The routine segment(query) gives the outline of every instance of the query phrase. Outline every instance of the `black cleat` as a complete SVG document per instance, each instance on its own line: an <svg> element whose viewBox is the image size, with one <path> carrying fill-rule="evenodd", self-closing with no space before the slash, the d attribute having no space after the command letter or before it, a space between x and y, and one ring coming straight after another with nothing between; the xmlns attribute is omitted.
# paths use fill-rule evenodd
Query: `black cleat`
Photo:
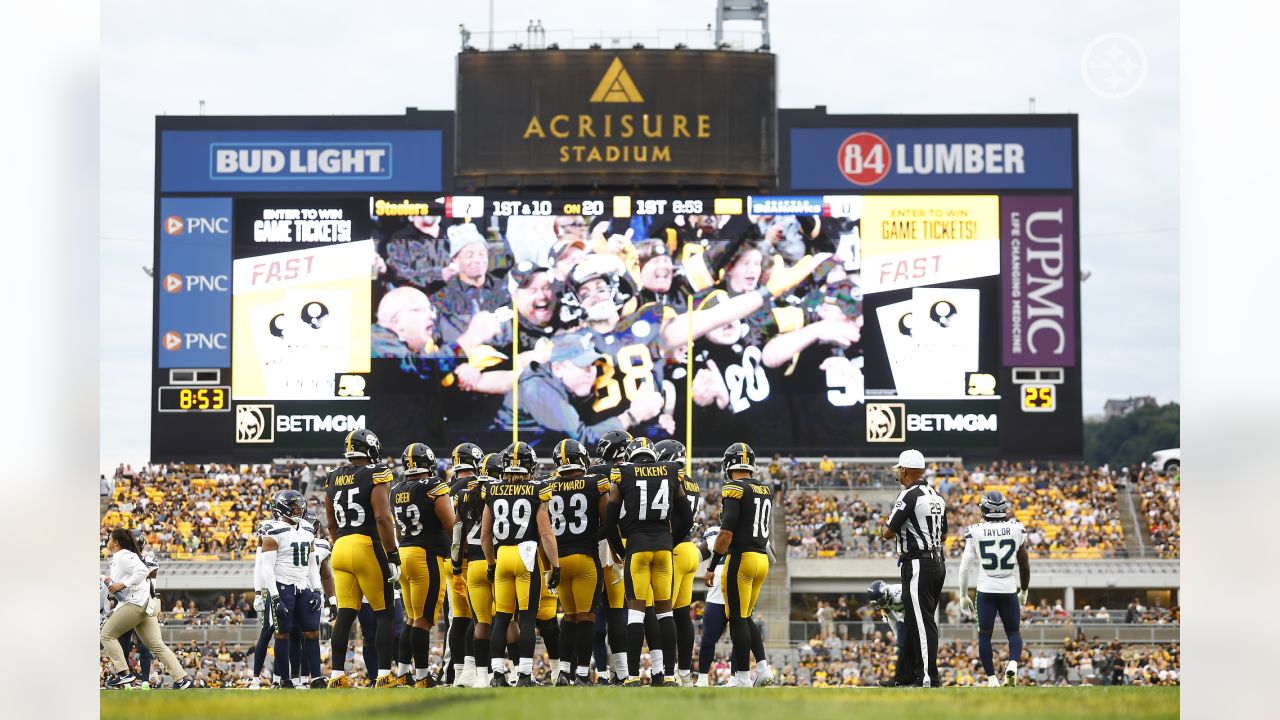
<svg viewBox="0 0 1280 720"><path fill-rule="evenodd" d="M502 687L503 688L510 687L505 672L492 672L490 680L489 687L494 688Z"/></svg>
<svg viewBox="0 0 1280 720"><path fill-rule="evenodd" d="M595 685L588 676L575 676L572 684L576 686L581 686L590 687Z"/></svg>
<svg viewBox="0 0 1280 720"><path fill-rule="evenodd" d="M900 687L904 687L893 680L882 680L877 683L878 687L887 688Z"/></svg>
<svg viewBox="0 0 1280 720"><path fill-rule="evenodd" d="M561 687L574 685L574 681L571 679L571 675L565 672L561 672L553 686Z"/></svg>
<svg viewBox="0 0 1280 720"><path fill-rule="evenodd" d="M193 687L194 683L192 676L189 674L180 680L175 682L172 687L176 690L188 689Z"/></svg>
<svg viewBox="0 0 1280 720"><path fill-rule="evenodd" d="M136 684L137 680L136 676L130 672L124 673L114 673L106 680L105 687L109 689L128 687Z"/></svg>
<svg viewBox="0 0 1280 720"><path fill-rule="evenodd" d="M537 682L529 675L522 673L518 675L515 687L538 687L543 685Z"/></svg>
<svg viewBox="0 0 1280 720"><path fill-rule="evenodd" d="M326 689L328 685L327 679L322 677L318 677L311 680L309 687L312 689Z"/></svg>
<svg viewBox="0 0 1280 720"><path fill-rule="evenodd" d="M662 672L658 672L654 673L651 673L650 682L652 687L659 687L665 685L665 674Z"/></svg>

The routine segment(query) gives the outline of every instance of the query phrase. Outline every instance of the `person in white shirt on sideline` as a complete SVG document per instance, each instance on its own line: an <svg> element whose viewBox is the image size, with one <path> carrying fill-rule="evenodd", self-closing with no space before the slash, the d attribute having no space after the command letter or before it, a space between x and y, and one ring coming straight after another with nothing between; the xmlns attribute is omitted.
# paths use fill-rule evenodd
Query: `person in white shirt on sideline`
<svg viewBox="0 0 1280 720"><path fill-rule="evenodd" d="M132 535L127 529L117 528L111 533L107 548L112 554L108 574L110 583L106 590L116 596L119 604L100 630L100 641L104 651L113 666L114 674L106 683L109 688L129 686L137 682L126 661L118 637L131 630L135 630L139 638L161 662L165 669L174 679L174 689L186 689L193 685L193 679L179 663L175 655L162 641L157 615L159 611L159 600L152 597L148 576L151 571L142 560Z"/></svg>

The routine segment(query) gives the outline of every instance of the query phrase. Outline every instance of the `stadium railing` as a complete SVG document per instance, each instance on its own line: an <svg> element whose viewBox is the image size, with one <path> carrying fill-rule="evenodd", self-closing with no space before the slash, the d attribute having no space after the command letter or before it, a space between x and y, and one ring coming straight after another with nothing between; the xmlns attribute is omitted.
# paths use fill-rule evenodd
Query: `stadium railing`
<svg viewBox="0 0 1280 720"><path fill-rule="evenodd" d="M1047 623L1031 624L1023 623L1019 628L1025 644L1061 644L1064 639L1075 638L1081 633L1089 640L1119 641L1125 644L1180 642L1180 624L1074 623ZM860 641L877 631L887 634L891 628L887 622L875 622L869 633L861 621L837 621L836 634ZM939 623L940 642L977 640L978 631L976 623ZM803 644L820 635L821 628L818 622L792 620L789 624L789 638L793 644ZM1005 642L1005 637L1001 629L993 635L996 642Z"/></svg>

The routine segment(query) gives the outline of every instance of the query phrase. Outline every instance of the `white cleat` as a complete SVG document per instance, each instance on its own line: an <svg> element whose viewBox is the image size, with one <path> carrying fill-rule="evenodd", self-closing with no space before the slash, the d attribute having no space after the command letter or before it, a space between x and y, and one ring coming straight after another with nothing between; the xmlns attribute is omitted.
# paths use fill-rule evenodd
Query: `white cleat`
<svg viewBox="0 0 1280 720"><path fill-rule="evenodd" d="M1005 680L1004 684L1009 687L1013 687L1017 685L1017 663L1014 661L1009 661L1006 667L1005 674Z"/></svg>
<svg viewBox="0 0 1280 720"><path fill-rule="evenodd" d="M697 681L694 685L694 687L709 687L709 673L701 673Z"/></svg>
<svg viewBox="0 0 1280 720"><path fill-rule="evenodd" d="M728 682L722 685L716 687L729 688L733 688L748 687L750 686L744 683L735 675L730 678Z"/></svg>
<svg viewBox="0 0 1280 720"><path fill-rule="evenodd" d="M490 671L477 668L475 672L475 679L472 688L488 688L490 684Z"/></svg>
<svg viewBox="0 0 1280 720"><path fill-rule="evenodd" d="M694 682L691 672L685 672L677 671L676 677L677 685L681 687L690 687L694 686Z"/></svg>
<svg viewBox="0 0 1280 720"><path fill-rule="evenodd" d="M1000 682L998 677L994 675L987 676L987 687L992 687L992 688L1000 686Z"/></svg>
<svg viewBox="0 0 1280 720"><path fill-rule="evenodd" d="M463 672L458 674L453 685L455 687L473 687L476 681L477 671L473 668L466 668Z"/></svg>
<svg viewBox="0 0 1280 720"><path fill-rule="evenodd" d="M773 685L775 680L773 671L771 670L764 673L758 673L754 679L753 687L763 687Z"/></svg>

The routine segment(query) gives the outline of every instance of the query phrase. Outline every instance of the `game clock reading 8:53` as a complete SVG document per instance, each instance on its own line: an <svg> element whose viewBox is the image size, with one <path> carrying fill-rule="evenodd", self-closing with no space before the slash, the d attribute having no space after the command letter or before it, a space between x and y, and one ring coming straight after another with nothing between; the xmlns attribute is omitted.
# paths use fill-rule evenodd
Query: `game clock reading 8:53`
<svg viewBox="0 0 1280 720"><path fill-rule="evenodd" d="M230 411L227 402L229 394L229 386L164 386L159 388L159 402L158 411L163 412L223 412Z"/></svg>

